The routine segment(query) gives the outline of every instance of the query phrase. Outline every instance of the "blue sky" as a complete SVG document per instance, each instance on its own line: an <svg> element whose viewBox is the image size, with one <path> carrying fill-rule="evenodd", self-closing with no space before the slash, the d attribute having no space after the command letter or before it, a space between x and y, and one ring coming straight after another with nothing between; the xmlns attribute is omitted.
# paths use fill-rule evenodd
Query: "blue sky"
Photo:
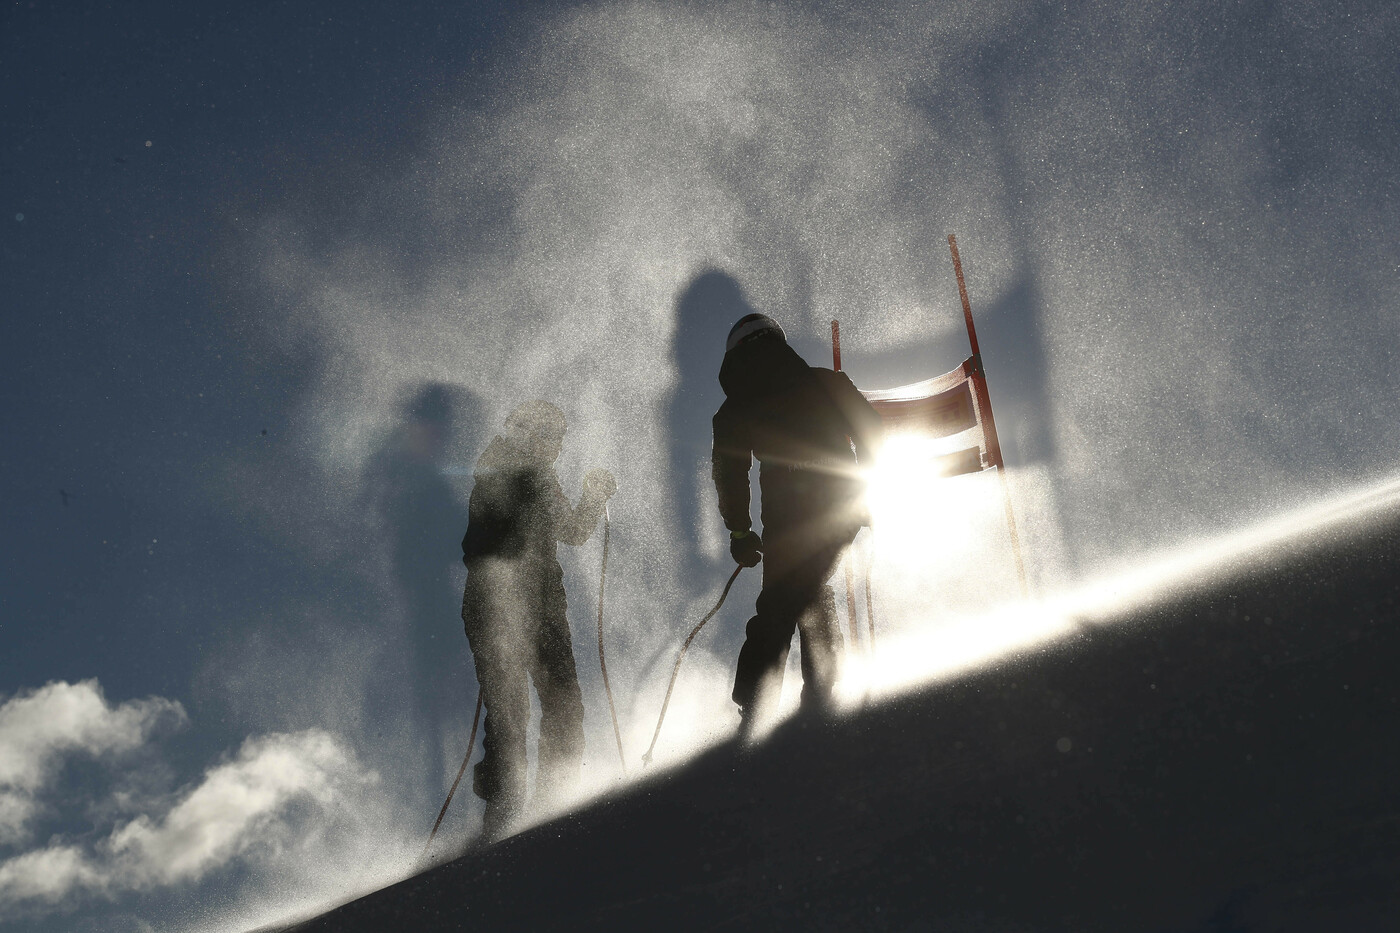
<svg viewBox="0 0 1400 933"><path fill-rule="evenodd" d="M0 913L13 929L238 929L396 876L420 846L440 799L426 763L461 756L475 687L457 619L430 634L410 625L387 564L366 467L394 439L405 398L427 380L458 386L462 401L445 466L461 474L519 400L550 397L571 419L559 473L570 494L594 465L616 472L608 598L609 662L629 746L645 747L675 643L713 600L726 568L704 465L725 316L678 299L707 268L734 275L755 307L779 318L809 361L827 363L828 320L842 319L845 366L864 387L886 387L951 369L967 352L943 238L957 233L1037 586L1047 589L1394 474L1397 436L1397 43L1400 15L1387 3L1170 3L1143 10L1011 1L806 7L798 4L244 5L232 10L11 3L0 14L0 270L3 283L0 628ZM757 582L745 576L688 669L668 717L673 756L732 727L725 682ZM592 646L599 554L598 540L562 552L588 710L590 790L619 780ZM891 624L944 624L943 614L1001 597L1009 587L991 530L984 548L945 560L936 588L887 590ZM427 648L449 658L440 736L415 719L414 660ZM451 831L467 833L478 811L465 799Z"/></svg>

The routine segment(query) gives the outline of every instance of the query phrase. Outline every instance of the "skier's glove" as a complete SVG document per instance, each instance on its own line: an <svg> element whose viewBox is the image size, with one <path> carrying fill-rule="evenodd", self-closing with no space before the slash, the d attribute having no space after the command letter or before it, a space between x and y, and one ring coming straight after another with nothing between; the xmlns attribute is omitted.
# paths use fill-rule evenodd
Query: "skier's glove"
<svg viewBox="0 0 1400 933"><path fill-rule="evenodd" d="M757 533L750 530L743 532L731 532L731 538L730 549L733 559L743 567L754 567L760 562L763 545L762 539Z"/></svg>
<svg viewBox="0 0 1400 933"><path fill-rule="evenodd" d="M614 477L608 470L599 468L592 470L584 477L583 488L585 495L594 496L604 499L609 499L616 493L617 485Z"/></svg>

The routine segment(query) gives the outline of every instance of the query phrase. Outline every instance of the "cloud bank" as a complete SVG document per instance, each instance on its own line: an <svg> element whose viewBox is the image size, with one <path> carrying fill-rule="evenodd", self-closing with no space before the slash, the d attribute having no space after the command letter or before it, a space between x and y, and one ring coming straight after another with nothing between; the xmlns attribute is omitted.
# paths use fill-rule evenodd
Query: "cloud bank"
<svg viewBox="0 0 1400 933"><path fill-rule="evenodd" d="M182 725L188 720L180 703L156 697L126 702L114 707L108 703L95 679L72 684L56 681L36 690L22 692L0 705L0 847L27 842L30 824L41 809L41 793L67 756L112 759L143 746L157 730Z"/></svg>
<svg viewBox="0 0 1400 933"><path fill-rule="evenodd" d="M32 916L98 898L114 901L127 894L177 888L191 889L211 876L237 867L276 882L274 887L294 890L317 872L306 861L323 861L338 832L375 808L364 797L379 781L336 736L315 729L250 737L231 757L208 768L196 783L149 803L150 810L80 839L56 835L48 843L0 860L0 911ZM57 682L13 698L0 707L0 771L5 782L10 848L25 840L15 828L36 820L62 755L110 756L135 750L149 742L163 720L186 721L181 705L158 697L111 706L94 680L74 684ZM111 788L93 788L97 797Z"/></svg>

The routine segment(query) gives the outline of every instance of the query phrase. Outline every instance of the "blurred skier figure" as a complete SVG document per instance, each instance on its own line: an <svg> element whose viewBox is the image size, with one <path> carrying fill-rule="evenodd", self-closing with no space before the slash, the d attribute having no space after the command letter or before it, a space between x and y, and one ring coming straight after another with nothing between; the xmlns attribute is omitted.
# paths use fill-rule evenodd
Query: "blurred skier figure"
<svg viewBox="0 0 1400 933"><path fill-rule="evenodd" d="M826 584L844 551L868 519L856 461L869 466L883 436L880 416L843 373L810 366L789 346L777 321L753 312L740 319L730 331L718 380L727 397L713 418L712 470L722 519L731 533L730 554L740 565L752 567L763 561L762 588L739 655L732 698L739 706L745 738L770 717L781 694L783 673L794 630L799 631L803 682L801 703L804 710L829 710L843 644L836 614L834 590ZM762 537L751 528L749 474L753 456L759 460Z"/></svg>
<svg viewBox="0 0 1400 933"><path fill-rule="evenodd" d="M617 483L608 471L595 468L584 477L582 497L575 508L564 495L554 468L566 429L563 413L549 402L533 401L521 405L506 419L506 434L495 437L477 462L469 509L469 525L461 546L468 571L461 614L472 651L486 712L483 759L475 766L473 789L486 803L482 836L487 842L503 836L524 807L527 762L526 738L530 709L529 687L532 680L541 706L536 785L536 798L548 798L567 788L577 774L584 747L583 706L566 612L566 598L556 550L558 541L578 547L590 538Z"/></svg>
<svg viewBox="0 0 1400 933"><path fill-rule="evenodd" d="M415 723L422 731L428 754L425 782L430 799L441 792L447 768L444 751L445 730L450 717L458 714L462 704L458 664L466 661L449 648L449 626L456 613L454 568L457 557L457 541L465 508L443 474L440 466L454 423L454 404L450 388L440 383L426 383L403 403L401 422L371 463L369 481L388 535L394 583L407 615L410 665L408 681Z"/></svg>

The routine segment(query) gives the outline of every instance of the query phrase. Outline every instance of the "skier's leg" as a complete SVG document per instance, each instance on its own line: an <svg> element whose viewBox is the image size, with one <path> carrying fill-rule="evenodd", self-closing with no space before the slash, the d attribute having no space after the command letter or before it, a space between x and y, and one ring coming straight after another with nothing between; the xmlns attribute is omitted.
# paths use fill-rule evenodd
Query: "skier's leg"
<svg viewBox="0 0 1400 933"><path fill-rule="evenodd" d="M791 563L780 536L774 535L774 542L765 546L763 584L756 606L756 613L746 625L746 638L739 655L732 698L743 710L746 730L751 730L761 723L775 710L780 697L784 670L792 638L803 608L800 596L792 590Z"/></svg>
<svg viewBox="0 0 1400 933"><path fill-rule="evenodd" d="M820 585L816 602L805 611L799 621L801 667L803 679L801 702L804 708L824 709L830 704L834 688L840 676L840 663L845 642L840 630L834 589L828 585Z"/></svg>
<svg viewBox="0 0 1400 933"><path fill-rule="evenodd" d="M503 836L523 806L526 780L526 739L530 709L527 672L517 647L508 636L514 628L509 593L496 588L501 580L491 580L489 574L478 574L478 580L468 579L463 614L486 714L483 725L483 757L473 771L473 791L487 803L483 835L490 840Z"/></svg>
<svg viewBox="0 0 1400 933"><path fill-rule="evenodd" d="M812 528L808 537L817 543L809 549L793 573L795 587L801 594L805 609L799 621L803 682L802 703L805 708L825 709L830 705L835 685L839 678L844 641L840 628L834 589L827 583L839 565L841 557L855 535L845 529L829 527Z"/></svg>
<svg viewBox="0 0 1400 933"><path fill-rule="evenodd" d="M761 593L757 612L746 625L746 637L738 658L732 698L741 709L747 721L765 717L775 708L781 693L783 673L796 620L791 618L789 625L773 615L772 604L778 601L770 588L763 591L771 596L766 607Z"/></svg>
<svg viewBox="0 0 1400 933"><path fill-rule="evenodd" d="M541 715L536 784L537 794L546 801L567 790L576 781L584 749L583 704L566 612L563 589L560 583L557 593L549 593L536 644L535 664L532 674L540 699Z"/></svg>
<svg viewBox="0 0 1400 933"><path fill-rule="evenodd" d="M483 835L488 839L498 839L507 832L524 805L527 766L526 741L530 708L526 675L518 668L505 663L494 670L478 662L477 668L486 712L483 724L483 757L473 770L473 791L486 802Z"/></svg>
<svg viewBox="0 0 1400 933"><path fill-rule="evenodd" d="M740 653L733 698L745 710L745 729L754 728L754 711L766 716L780 699L784 667L794 632L809 609L822 606L822 589L849 538L831 523L827 484L820 478L794 470L763 486L763 586ZM817 685L814 697L828 698L835 681L835 665L840 645L833 604L830 615L821 611L806 628L812 636L803 640L804 681Z"/></svg>

